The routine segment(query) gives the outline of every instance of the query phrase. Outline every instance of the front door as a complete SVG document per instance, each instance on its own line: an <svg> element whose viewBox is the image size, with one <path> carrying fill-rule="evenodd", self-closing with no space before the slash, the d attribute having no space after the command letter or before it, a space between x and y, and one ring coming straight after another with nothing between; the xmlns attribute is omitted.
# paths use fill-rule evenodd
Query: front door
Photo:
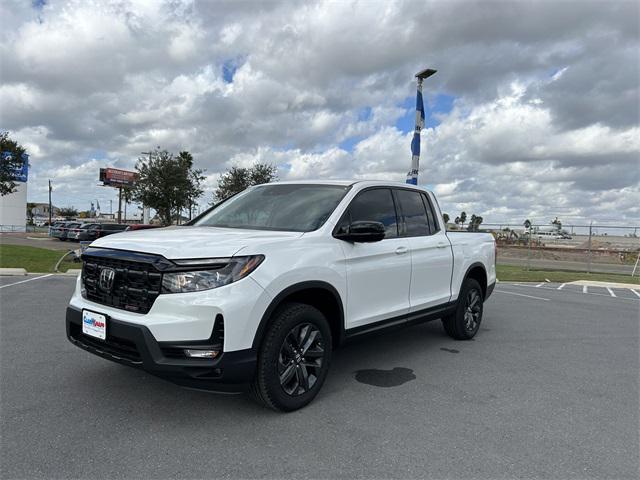
<svg viewBox="0 0 640 480"><path fill-rule="evenodd" d="M368 243L342 242L346 260L347 290L346 321L345 328L349 329L359 327L408 313L409 309L409 290L411 274L411 262L408 238L399 238L398 223L393 197L389 188L375 188L361 191L351 203L341 221L341 225L356 221L377 221L383 223L386 229L385 237L382 241Z"/></svg>

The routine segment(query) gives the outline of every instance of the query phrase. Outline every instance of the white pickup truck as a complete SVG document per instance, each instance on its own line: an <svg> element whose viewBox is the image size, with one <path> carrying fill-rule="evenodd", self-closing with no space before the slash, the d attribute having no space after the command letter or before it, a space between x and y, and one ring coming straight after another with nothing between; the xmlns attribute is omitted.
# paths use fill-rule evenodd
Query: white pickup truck
<svg viewBox="0 0 640 480"><path fill-rule="evenodd" d="M394 182L374 181L320 181L272 183L253 187L213 207L186 226L121 233L94 241L83 255L83 268L66 314L67 337L75 345L104 358L140 368L181 385L218 391L249 391L257 399L275 410L290 411L303 407L316 396L327 376L333 350L352 337L388 328L440 318L448 335L461 341L473 338L482 320L483 305L495 286L495 241L489 233L447 233L435 196L422 188Z"/></svg>

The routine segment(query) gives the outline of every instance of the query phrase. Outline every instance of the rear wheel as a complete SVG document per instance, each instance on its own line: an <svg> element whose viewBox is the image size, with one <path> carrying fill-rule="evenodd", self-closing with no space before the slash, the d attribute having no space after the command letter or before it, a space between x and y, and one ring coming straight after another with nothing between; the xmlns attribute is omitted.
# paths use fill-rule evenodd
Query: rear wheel
<svg viewBox="0 0 640 480"><path fill-rule="evenodd" d="M482 319L483 309L483 297L482 290L479 283L474 279L468 277L463 284L458 300L458 304L454 313L449 316L442 319L443 326L447 334L451 337L457 340L469 340L475 336L479 328Z"/></svg>
<svg viewBox="0 0 640 480"><path fill-rule="evenodd" d="M296 303L288 303L277 311L260 348L256 375L250 392L255 399L274 410L289 411L301 408L313 400L319 391L327 375L331 358L331 332L327 321L321 312L312 306Z"/></svg>

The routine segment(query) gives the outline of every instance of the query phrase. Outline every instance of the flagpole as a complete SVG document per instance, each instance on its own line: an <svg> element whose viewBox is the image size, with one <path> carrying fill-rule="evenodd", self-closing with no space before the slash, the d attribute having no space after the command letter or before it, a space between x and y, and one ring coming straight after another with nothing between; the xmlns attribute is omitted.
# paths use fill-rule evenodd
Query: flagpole
<svg viewBox="0 0 640 480"><path fill-rule="evenodd" d="M422 93L422 88L423 80L431 76L437 72L437 70L430 69L426 69L414 75L417 79L416 108L416 117L414 133L411 145L412 158L411 163L411 170L407 173L406 183L409 184L417 185L418 180L420 153L421 130L424 126L424 119L425 119L423 98Z"/></svg>

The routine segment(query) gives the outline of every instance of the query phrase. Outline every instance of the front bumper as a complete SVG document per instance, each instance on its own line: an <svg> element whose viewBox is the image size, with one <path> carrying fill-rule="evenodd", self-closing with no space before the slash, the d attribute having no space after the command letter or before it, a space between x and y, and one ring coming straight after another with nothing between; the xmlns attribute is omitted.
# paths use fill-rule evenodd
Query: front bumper
<svg viewBox="0 0 640 480"><path fill-rule="evenodd" d="M180 351L183 342L158 342L146 326L122 321L109 317L107 325L107 337L105 341L82 334L82 310L69 305L66 314L66 329L68 339L78 347L109 360L133 367L140 368L149 373L177 384L187 387L213 391L236 393L246 390L254 375L257 358L256 351L249 349L222 353L215 359L178 358L168 352Z"/></svg>

